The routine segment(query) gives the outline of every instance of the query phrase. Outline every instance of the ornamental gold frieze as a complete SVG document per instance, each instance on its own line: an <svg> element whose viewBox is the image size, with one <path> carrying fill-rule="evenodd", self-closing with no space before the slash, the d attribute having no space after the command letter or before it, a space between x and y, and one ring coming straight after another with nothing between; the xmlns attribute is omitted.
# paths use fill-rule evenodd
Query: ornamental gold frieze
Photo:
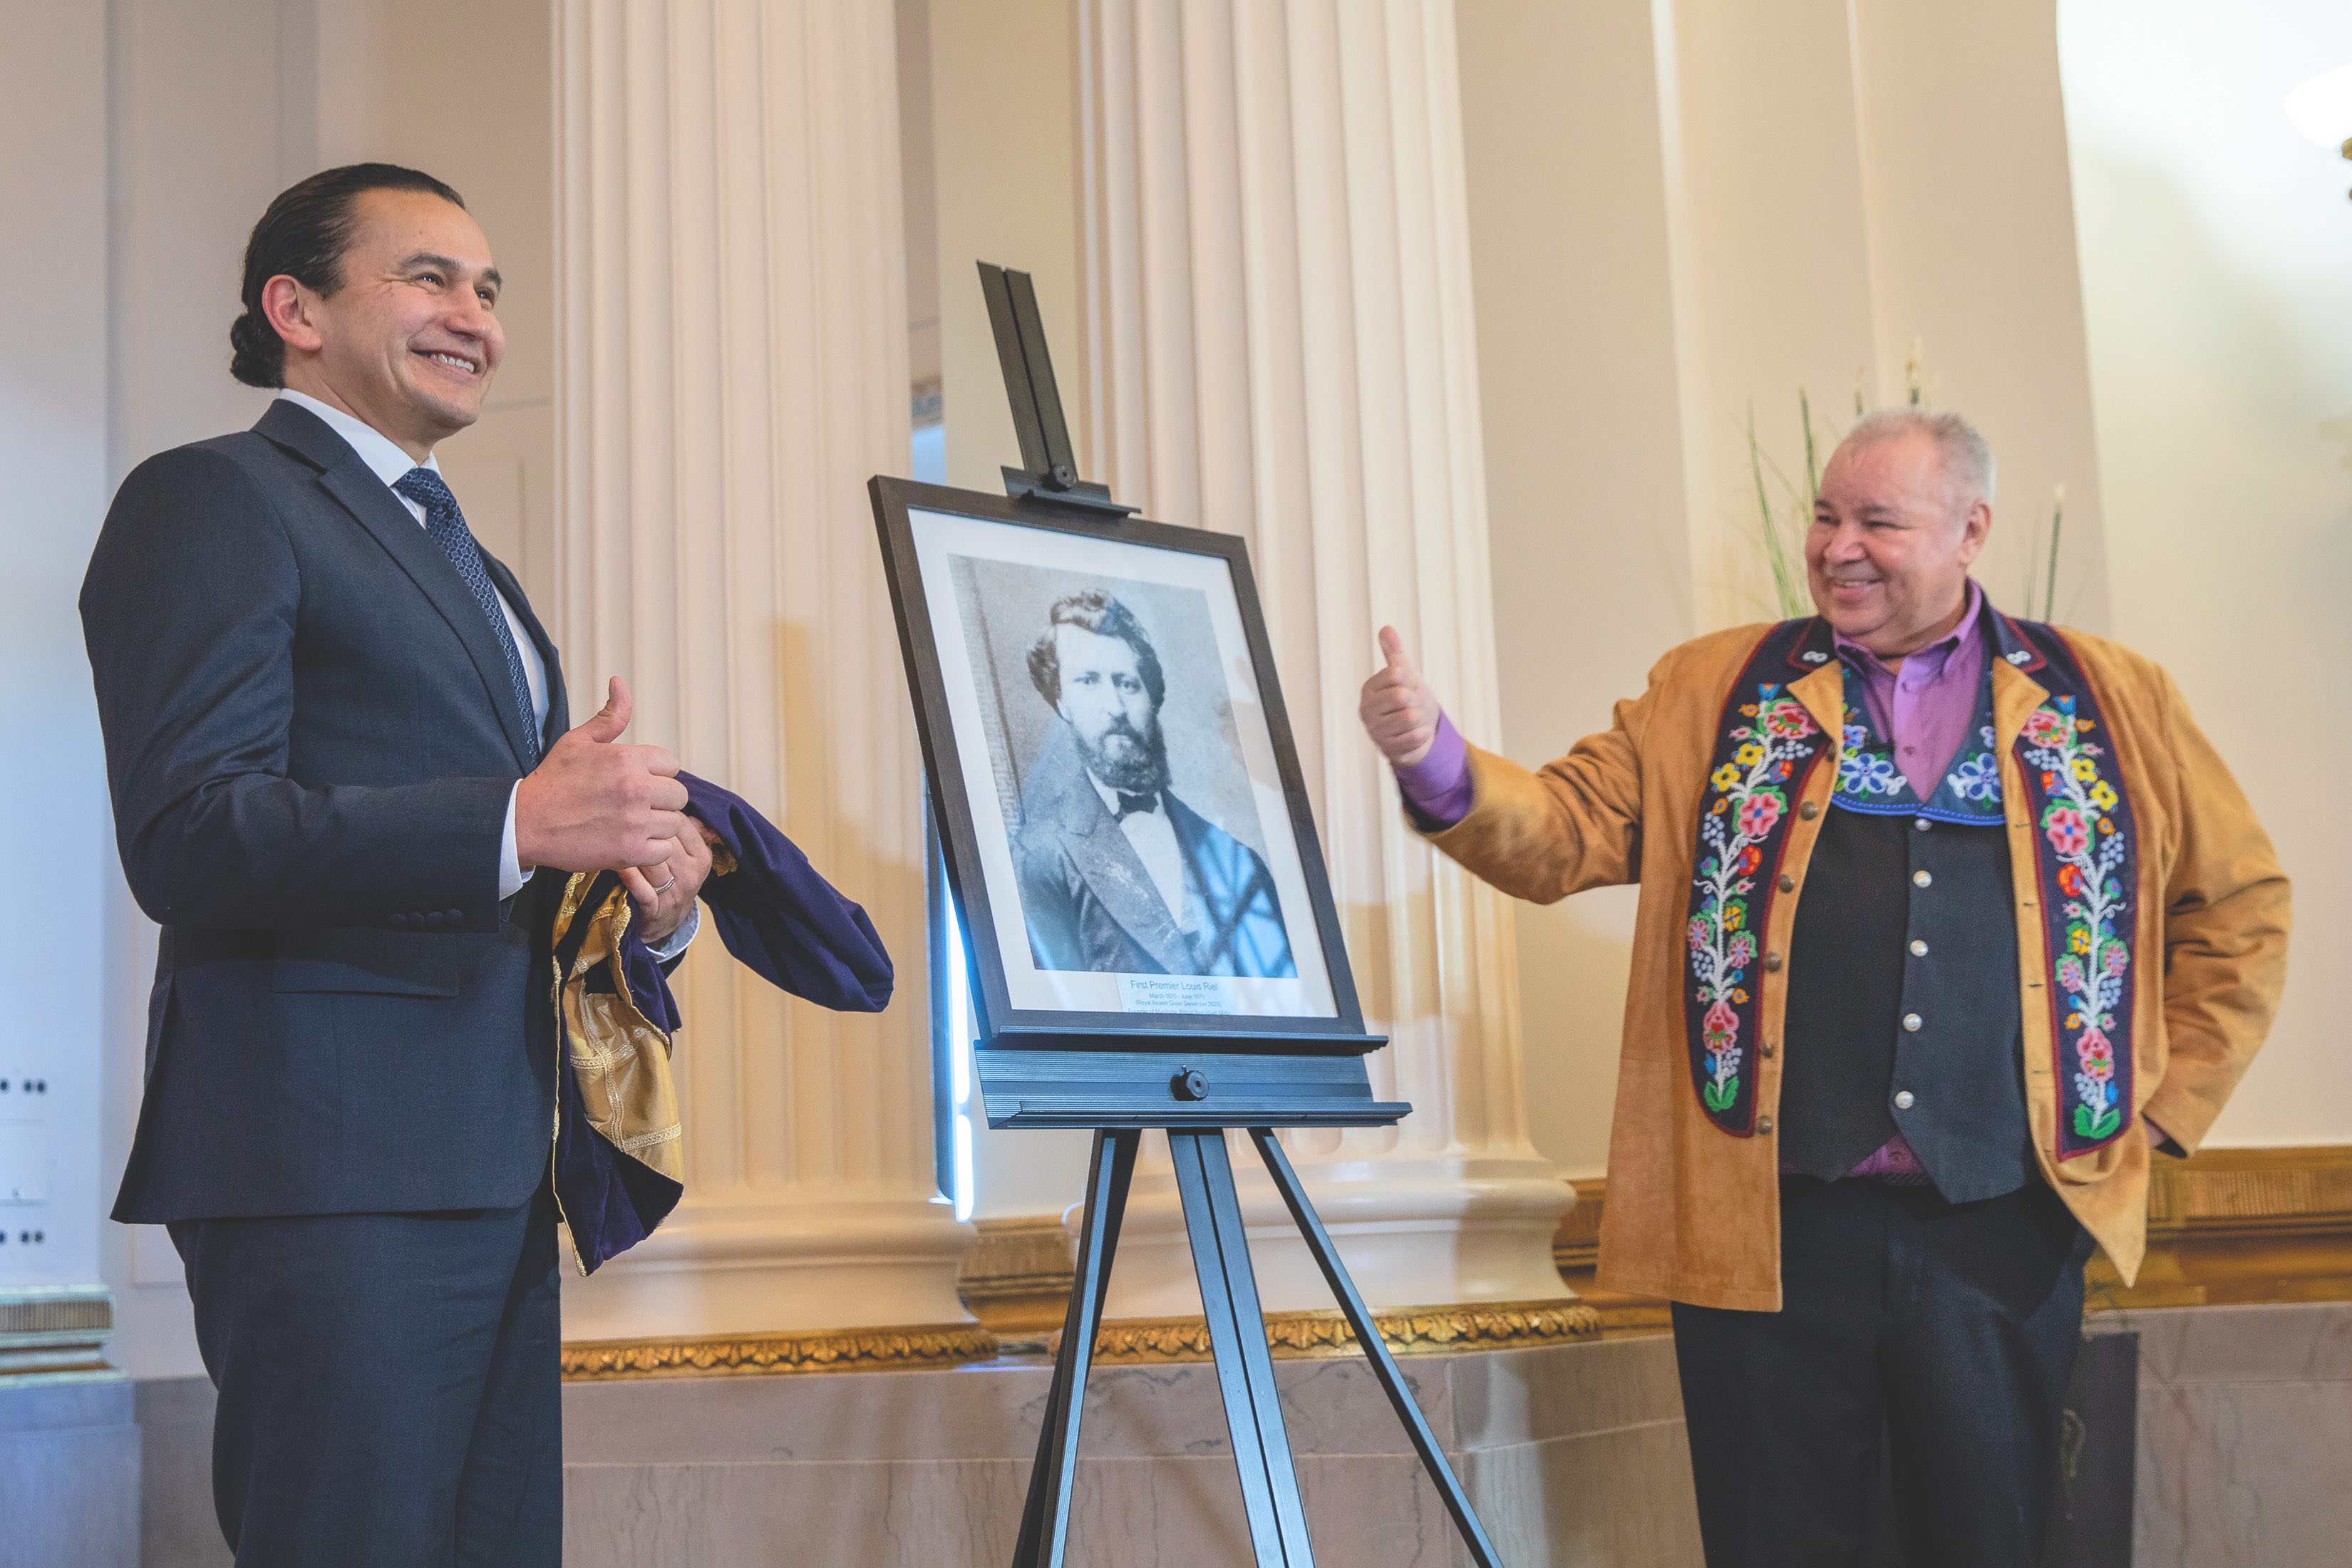
<svg viewBox="0 0 2352 1568"><path fill-rule="evenodd" d="M636 1340L566 1342L562 1349L562 1373L566 1381L708 1375L762 1375L810 1373L897 1370L950 1365L992 1358L998 1352L994 1335L974 1324L823 1331L697 1339Z"/></svg>
<svg viewBox="0 0 2352 1568"><path fill-rule="evenodd" d="M1531 1303L1477 1303L1396 1309L1374 1312L1374 1324L1390 1351L1396 1355L1432 1354L1463 1351L1528 1348L1597 1337L1602 1329L1599 1313L1580 1300ZM1213 1352L1204 1319L1108 1321L1100 1326L1096 1342L1096 1360L1109 1364L1206 1361ZM1338 1310L1268 1313L1265 1322L1269 1349L1278 1358L1348 1357L1360 1354L1353 1331Z"/></svg>

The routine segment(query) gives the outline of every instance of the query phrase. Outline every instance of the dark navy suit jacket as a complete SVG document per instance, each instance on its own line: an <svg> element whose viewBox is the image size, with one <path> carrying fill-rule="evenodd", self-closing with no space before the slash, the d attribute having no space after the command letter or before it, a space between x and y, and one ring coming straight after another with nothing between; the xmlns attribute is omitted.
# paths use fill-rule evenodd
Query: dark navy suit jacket
<svg viewBox="0 0 2352 1568"><path fill-rule="evenodd" d="M530 730L488 616L423 528L342 438L298 405L278 401L252 430L160 453L128 476L105 522L81 595L121 858L136 901L163 928L149 1023L145 1097L114 1217L124 1222L515 1206L529 1199L551 1162L556 1053L545 959L546 905L562 874L543 871L502 906L498 885L507 801L524 768ZM485 556L490 575L523 621L548 670L550 736L568 727L558 657L510 572Z"/></svg>

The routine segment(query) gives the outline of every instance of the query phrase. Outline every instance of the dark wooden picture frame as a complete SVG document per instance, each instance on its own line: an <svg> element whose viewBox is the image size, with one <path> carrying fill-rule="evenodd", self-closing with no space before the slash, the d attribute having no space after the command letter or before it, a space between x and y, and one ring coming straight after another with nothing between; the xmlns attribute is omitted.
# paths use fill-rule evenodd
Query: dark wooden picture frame
<svg viewBox="0 0 2352 1568"><path fill-rule="evenodd" d="M869 485L951 898L961 920L981 1046L1038 1051L1278 1053L1359 1056L1383 1042L1366 1031L1244 543L1239 537L1135 519L1116 520L1027 498L1019 500L878 476ZM1312 941L1328 983L1332 1015L1107 1011L1017 1006L1012 996L995 916L999 899L1020 900L1018 888L992 886L975 826L974 806L993 811L985 781L967 780L940 648L940 627L955 626L952 608L932 604L926 589L910 513L919 511L1217 560L1230 576L1242 632L1259 689L1253 695L1264 718L1313 927L1284 911L1293 952Z"/></svg>

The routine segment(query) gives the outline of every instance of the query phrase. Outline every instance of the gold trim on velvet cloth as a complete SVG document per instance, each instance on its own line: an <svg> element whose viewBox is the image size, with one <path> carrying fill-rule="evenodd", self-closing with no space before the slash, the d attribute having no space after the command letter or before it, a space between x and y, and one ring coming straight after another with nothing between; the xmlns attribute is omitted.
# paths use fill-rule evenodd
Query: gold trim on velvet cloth
<svg viewBox="0 0 2352 1568"><path fill-rule="evenodd" d="M673 1181L683 1184L682 1122L670 1068L671 1037L646 1018L631 995L618 952L634 909L624 889L614 888L589 917L589 926L568 974L559 979L558 1005L572 1074L591 1126L617 1149ZM583 872L570 878L555 918L553 942L561 944L579 911L594 876ZM612 994L589 993L586 979L600 963L609 970Z"/></svg>
<svg viewBox="0 0 2352 1568"><path fill-rule="evenodd" d="M993 1358L998 1349L994 1336L975 1324L823 1331L720 1338L566 1342L562 1348L562 1373L566 1381L700 1375L754 1375L827 1372L895 1370L954 1364Z"/></svg>
<svg viewBox="0 0 2352 1568"><path fill-rule="evenodd" d="M1376 1310L1374 1324L1392 1354L1410 1355L1554 1344L1597 1336L1602 1331L1599 1315L1579 1300L1531 1303L1473 1303ZM1096 1359L1108 1364L1207 1361L1213 1352L1204 1319L1117 1320L1103 1323L1097 1336ZM1273 1354L1285 1360L1360 1355L1353 1331L1337 1310L1266 1314L1266 1333Z"/></svg>

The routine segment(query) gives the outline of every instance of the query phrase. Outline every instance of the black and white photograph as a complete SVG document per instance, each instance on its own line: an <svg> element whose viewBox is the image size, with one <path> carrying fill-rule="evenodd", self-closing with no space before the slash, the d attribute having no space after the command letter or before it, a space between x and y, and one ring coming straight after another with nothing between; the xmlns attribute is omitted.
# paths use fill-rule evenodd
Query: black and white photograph
<svg viewBox="0 0 2352 1568"><path fill-rule="evenodd" d="M964 916L989 924L1013 1009L1329 1018L1337 1016L1323 939L1232 571L1224 557L916 507L907 518L968 826L982 882Z"/></svg>

